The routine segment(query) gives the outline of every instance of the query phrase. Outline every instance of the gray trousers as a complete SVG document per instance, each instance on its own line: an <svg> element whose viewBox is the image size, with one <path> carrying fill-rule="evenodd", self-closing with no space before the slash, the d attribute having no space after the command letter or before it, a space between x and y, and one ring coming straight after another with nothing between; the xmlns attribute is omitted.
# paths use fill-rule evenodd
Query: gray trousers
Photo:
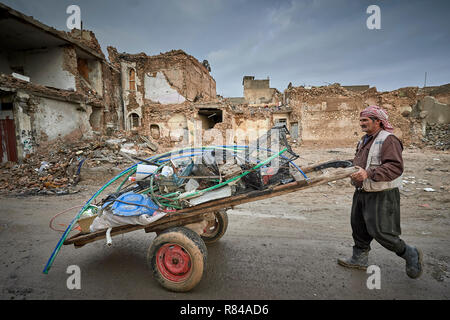
<svg viewBox="0 0 450 320"><path fill-rule="evenodd" d="M370 250L370 242L374 239L384 247L389 250L395 252L398 256L405 252L405 242L398 237L401 233L400 220L400 194L398 188L376 192L367 192L356 190L353 197L353 201L351 211L351 219L352 235L355 243L355 247L365 250Z"/></svg>

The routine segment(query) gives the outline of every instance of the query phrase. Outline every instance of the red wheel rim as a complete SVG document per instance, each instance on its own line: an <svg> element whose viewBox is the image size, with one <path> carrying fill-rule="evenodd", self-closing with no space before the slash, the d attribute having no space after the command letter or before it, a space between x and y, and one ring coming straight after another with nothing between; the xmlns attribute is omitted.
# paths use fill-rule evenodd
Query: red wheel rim
<svg viewBox="0 0 450 320"><path fill-rule="evenodd" d="M165 244L160 247L156 255L156 264L161 274L167 279L171 281L178 282L185 280L189 276L191 269L191 257L187 251L182 247L176 244Z"/></svg>

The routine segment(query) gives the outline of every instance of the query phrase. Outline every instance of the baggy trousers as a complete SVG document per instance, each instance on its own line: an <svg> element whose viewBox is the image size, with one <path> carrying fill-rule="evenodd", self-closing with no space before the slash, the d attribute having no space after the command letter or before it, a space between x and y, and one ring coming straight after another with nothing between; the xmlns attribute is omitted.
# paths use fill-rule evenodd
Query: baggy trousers
<svg viewBox="0 0 450 320"><path fill-rule="evenodd" d="M400 220L400 194L397 188L376 192L367 192L360 190L356 190L354 194L351 212L351 219L352 235L355 243L355 247L365 250L370 250L370 242L374 239L384 247L389 250L395 252L398 256L405 252L405 242L398 237L401 233Z"/></svg>

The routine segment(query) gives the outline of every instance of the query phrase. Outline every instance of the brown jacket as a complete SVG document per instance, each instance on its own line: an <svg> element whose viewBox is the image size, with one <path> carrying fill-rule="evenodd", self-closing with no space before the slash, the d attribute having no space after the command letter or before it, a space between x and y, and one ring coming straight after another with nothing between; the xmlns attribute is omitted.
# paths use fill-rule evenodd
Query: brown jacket
<svg viewBox="0 0 450 320"><path fill-rule="evenodd" d="M389 135L384 142L381 149L381 165L375 168L367 169L368 177L374 181L392 181L402 174L404 169L402 156L403 146L401 141L395 135ZM358 166L365 169L370 148L375 138L380 131L379 131L372 136L368 136L368 139L365 144L359 143L356 150L355 157L353 161L353 165ZM352 182L357 187L362 187L362 183Z"/></svg>

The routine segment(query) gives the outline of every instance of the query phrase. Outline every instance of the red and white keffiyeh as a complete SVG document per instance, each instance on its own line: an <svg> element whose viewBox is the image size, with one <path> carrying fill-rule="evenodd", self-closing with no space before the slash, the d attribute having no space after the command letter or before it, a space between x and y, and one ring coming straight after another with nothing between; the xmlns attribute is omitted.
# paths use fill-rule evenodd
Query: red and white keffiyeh
<svg viewBox="0 0 450 320"><path fill-rule="evenodd" d="M394 128L391 125L388 120L388 115L386 111L380 107L378 106L373 105L366 108L360 113L360 117L374 117L380 120L383 126L383 129L389 132L393 132Z"/></svg>

